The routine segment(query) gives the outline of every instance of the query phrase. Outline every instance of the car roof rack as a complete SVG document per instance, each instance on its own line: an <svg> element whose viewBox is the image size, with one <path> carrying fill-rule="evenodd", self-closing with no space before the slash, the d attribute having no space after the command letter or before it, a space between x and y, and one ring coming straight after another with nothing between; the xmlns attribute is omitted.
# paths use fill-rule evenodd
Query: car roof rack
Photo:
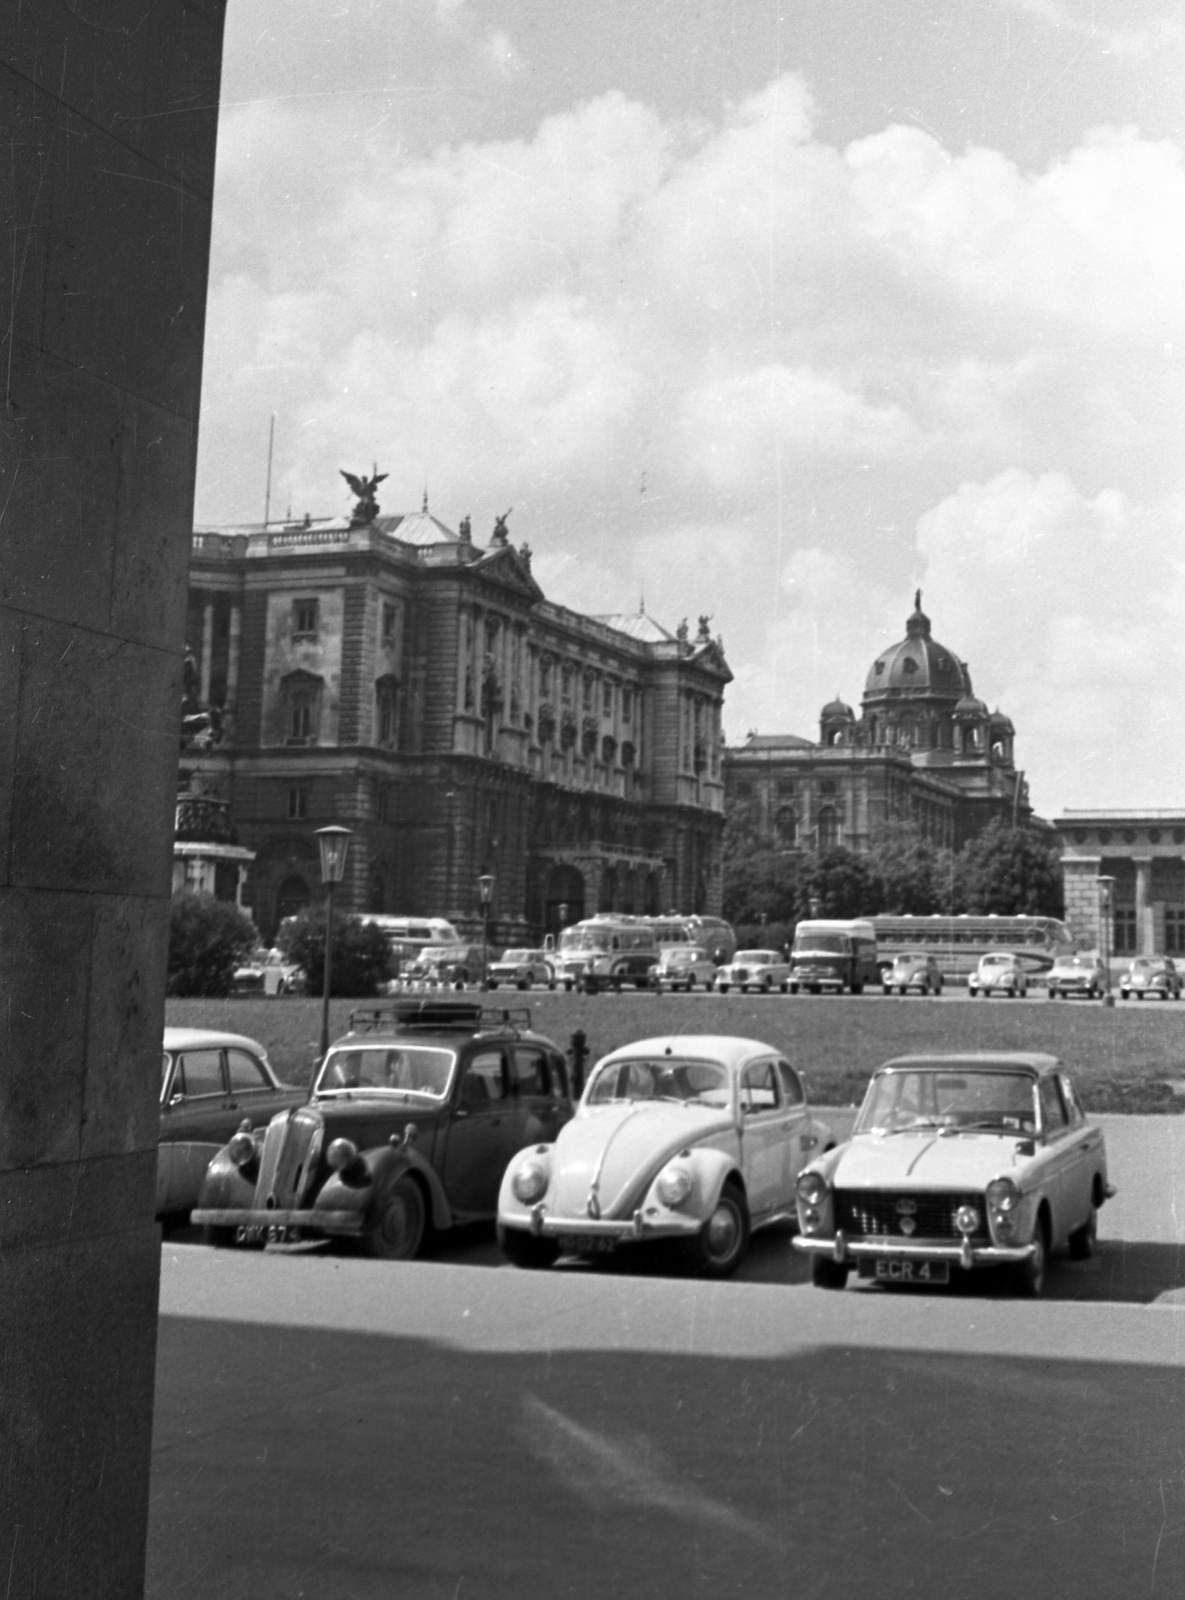
<svg viewBox="0 0 1185 1600"><path fill-rule="evenodd" d="M532 1029L531 1007L488 1007L472 1000L401 999L381 1005L352 1009L349 1020L349 1033L418 1030L482 1032L510 1029Z"/></svg>

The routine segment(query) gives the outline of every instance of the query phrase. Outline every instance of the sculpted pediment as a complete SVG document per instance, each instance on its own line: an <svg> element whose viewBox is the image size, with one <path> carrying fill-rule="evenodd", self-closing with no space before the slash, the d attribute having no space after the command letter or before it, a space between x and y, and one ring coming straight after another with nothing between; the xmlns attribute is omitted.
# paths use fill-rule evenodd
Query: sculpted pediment
<svg viewBox="0 0 1185 1600"><path fill-rule="evenodd" d="M528 560L514 546L507 545L490 551L469 569L479 574L485 579L496 583L520 597L534 601L543 600L544 594L531 572Z"/></svg>

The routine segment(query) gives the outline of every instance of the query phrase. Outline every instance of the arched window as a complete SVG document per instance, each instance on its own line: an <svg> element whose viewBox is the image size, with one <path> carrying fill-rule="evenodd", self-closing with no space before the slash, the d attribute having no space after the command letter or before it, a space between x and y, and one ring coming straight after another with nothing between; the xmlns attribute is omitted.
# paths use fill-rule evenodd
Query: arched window
<svg viewBox="0 0 1185 1600"><path fill-rule="evenodd" d="M304 878L298 875L290 875L281 881L276 891L276 923L282 922L285 918L296 915L305 909L310 903L310 893L308 884Z"/></svg>
<svg viewBox="0 0 1185 1600"><path fill-rule="evenodd" d="M797 843L798 833L798 818L791 808L781 808L776 815L776 825L778 836L783 845L792 846Z"/></svg>
<svg viewBox="0 0 1185 1600"><path fill-rule="evenodd" d="M825 806L819 811L817 822L819 845L820 849L838 846L840 842L840 825L838 813L833 806Z"/></svg>

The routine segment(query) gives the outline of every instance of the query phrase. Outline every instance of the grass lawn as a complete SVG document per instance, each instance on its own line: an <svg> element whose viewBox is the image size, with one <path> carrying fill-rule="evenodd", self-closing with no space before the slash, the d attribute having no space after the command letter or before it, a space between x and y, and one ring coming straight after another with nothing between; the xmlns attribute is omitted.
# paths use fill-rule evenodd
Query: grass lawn
<svg viewBox="0 0 1185 1600"><path fill-rule="evenodd" d="M957 1001L860 997L584 995L538 991L526 996L500 991L486 998L493 1005L531 1005L535 1027L565 1047L574 1029L585 1030L593 1060L622 1043L656 1034L717 1032L758 1038L781 1050L806 1073L811 1099L818 1105L843 1105L859 1101L872 1069L892 1056L913 1052L1024 1049L1054 1053L1074 1072L1086 1109L1097 1112L1185 1112L1185 1070L1185 1003L1150 1002L1106 1009L1092 1002L1048 1002L1041 994L1027 1000ZM169 1024L228 1028L261 1040L281 1078L307 1084L316 1059L320 1025L320 1001L287 996L281 999L169 1000L166 1015ZM331 1038L346 1030L350 1008L365 1002L336 1000L331 1003Z"/></svg>

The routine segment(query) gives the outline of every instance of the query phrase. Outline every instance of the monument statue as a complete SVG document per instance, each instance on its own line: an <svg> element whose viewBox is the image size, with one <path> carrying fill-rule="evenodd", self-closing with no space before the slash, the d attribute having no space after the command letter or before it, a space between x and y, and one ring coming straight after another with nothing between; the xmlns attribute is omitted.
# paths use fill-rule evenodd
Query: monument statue
<svg viewBox="0 0 1185 1600"><path fill-rule="evenodd" d="M365 526L375 521L381 509L375 497L375 489L380 482L384 481L388 474L378 474L376 469L369 478L359 477L340 469L342 475L357 498L357 502L352 512L350 526L355 527Z"/></svg>

